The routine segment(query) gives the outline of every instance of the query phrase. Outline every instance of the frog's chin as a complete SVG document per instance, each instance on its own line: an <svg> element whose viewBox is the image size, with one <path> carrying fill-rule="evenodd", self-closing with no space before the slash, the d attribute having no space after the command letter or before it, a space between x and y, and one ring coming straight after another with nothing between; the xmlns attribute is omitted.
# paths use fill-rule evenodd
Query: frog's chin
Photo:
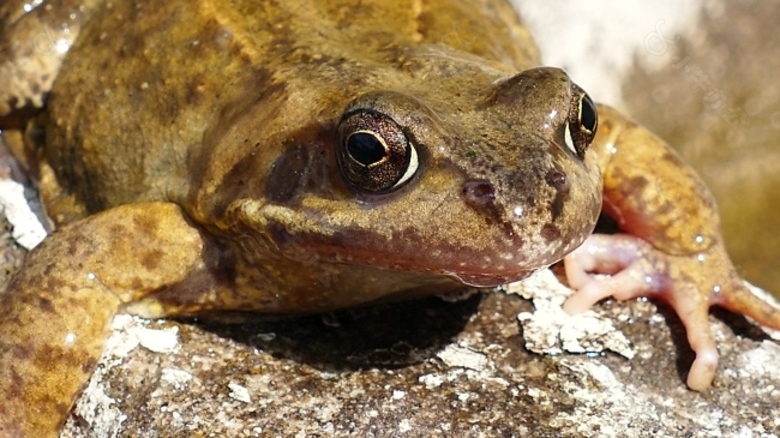
<svg viewBox="0 0 780 438"><path fill-rule="evenodd" d="M536 270L529 270L527 271L515 272L510 275L479 273L449 272L444 272L444 274L468 286L476 287L480 288L493 287L512 282L521 280L532 274Z"/></svg>

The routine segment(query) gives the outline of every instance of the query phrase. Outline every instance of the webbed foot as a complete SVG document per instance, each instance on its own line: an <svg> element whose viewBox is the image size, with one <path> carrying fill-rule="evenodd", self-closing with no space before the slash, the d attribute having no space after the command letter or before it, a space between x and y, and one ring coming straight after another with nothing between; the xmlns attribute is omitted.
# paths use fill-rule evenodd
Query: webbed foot
<svg viewBox="0 0 780 438"><path fill-rule="evenodd" d="M736 272L722 245L716 244L699 253L679 256L666 254L641 239L624 234L612 235L597 234L588 238L584 244L565 258L566 273L571 287L578 291L564 303L564 310L571 314L584 311L603 298L612 297L621 300L639 297L646 297L666 302L673 308L685 327L688 341L696 356L688 375L687 384L692 390L703 391L709 388L715 376L719 357L710 327L708 316L709 306L716 305L749 316L760 324L773 328L780 328L780 310L750 293ZM608 274L599 276L593 274Z"/></svg>

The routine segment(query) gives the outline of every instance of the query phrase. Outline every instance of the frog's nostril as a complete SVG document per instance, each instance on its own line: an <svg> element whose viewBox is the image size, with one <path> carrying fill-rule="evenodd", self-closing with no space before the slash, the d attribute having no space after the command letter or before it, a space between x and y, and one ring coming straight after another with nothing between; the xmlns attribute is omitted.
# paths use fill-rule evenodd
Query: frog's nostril
<svg viewBox="0 0 780 438"><path fill-rule="evenodd" d="M483 180L470 180L463 183L462 194L467 203L473 206L483 206L491 202L495 199L495 190L493 185L489 181Z"/></svg>

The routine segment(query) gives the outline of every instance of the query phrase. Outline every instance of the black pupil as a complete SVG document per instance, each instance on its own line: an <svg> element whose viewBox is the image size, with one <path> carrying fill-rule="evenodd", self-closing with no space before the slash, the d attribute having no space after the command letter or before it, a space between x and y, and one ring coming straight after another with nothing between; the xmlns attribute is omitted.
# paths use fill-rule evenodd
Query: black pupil
<svg viewBox="0 0 780 438"><path fill-rule="evenodd" d="M595 107L591 99L587 95L582 98L581 123L587 130L592 131L595 129L596 123L596 116L597 118Z"/></svg>
<svg viewBox="0 0 780 438"><path fill-rule="evenodd" d="M369 133L356 133L349 137L347 141L347 147L349 155L358 162L366 166L376 163L383 159L386 153L384 146L376 136Z"/></svg>

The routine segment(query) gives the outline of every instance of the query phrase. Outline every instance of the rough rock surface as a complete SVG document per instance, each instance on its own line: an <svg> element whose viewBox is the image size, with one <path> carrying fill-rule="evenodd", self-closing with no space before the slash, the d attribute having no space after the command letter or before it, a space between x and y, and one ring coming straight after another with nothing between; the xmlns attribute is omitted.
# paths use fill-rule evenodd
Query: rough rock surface
<svg viewBox="0 0 780 438"><path fill-rule="evenodd" d="M446 303L439 298L288 320L251 322L240 325L183 324L174 322L150 322L130 317L119 317L112 345L63 437L312 436L631 436L747 436L778 437L780 422L776 409L780 399L780 344L739 316L719 312L712 318L723 361L713 388L702 395L685 389L684 377L692 360L678 318L648 302L608 303L599 306L598 313L609 318L631 341L635 356L629 360L614 353L541 355L528 352L517 314L534 310L530 302L515 295L495 292Z"/></svg>

